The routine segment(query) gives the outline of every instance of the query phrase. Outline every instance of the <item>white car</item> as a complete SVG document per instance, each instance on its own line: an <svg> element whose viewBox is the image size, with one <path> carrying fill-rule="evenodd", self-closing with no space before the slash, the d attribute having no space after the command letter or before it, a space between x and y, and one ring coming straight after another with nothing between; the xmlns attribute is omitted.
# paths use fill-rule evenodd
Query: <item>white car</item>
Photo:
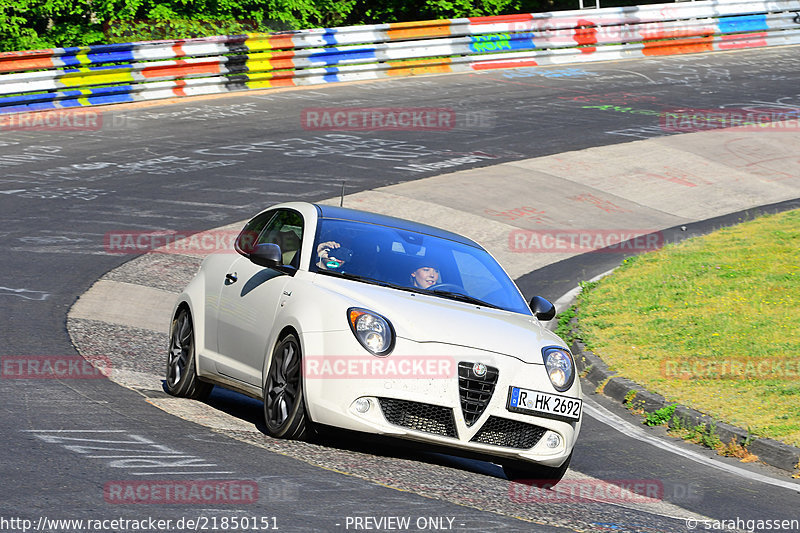
<svg viewBox="0 0 800 533"><path fill-rule="evenodd" d="M204 400L215 383L263 400L267 432L275 437L304 439L321 425L421 441L501 464L510 479L529 478L559 480L567 469L582 421L581 389L573 358L564 341L539 323L554 318L554 305L538 296L528 304L512 280L489 253L470 239L436 228L396 218L332 206L296 202L277 205L256 215L236 238L235 250L209 255L176 302L172 319L165 388L174 395Z"/></svg>

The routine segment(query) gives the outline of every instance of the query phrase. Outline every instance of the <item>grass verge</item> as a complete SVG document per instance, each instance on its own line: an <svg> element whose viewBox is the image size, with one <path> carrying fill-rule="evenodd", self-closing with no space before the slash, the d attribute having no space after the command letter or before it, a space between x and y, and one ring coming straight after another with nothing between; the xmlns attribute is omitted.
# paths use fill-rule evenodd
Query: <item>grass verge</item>
<svg viewBox="0 0 800 533"><path fill-rule="evenodd" d="M581 336L586 344L614 370L669 400L689 406L720 420L750 430L754 436L771 438L800 447L800 209L763 217L626 260L617 271L583 291L579 299Z"/></svg>

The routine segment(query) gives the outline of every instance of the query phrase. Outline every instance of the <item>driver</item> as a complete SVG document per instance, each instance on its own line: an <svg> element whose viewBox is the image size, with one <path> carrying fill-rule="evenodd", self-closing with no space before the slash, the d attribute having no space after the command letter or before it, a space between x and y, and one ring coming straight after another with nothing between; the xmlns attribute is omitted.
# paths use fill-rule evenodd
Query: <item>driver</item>
<svg viewBox="0 0 800 533"><path fill-rule="evenodd" d="M416 269L411 272L410 276L414 287L422 289L428 289L431 287L440 283L440 273L438 267L434 265L430 260L426 262L421 262L418 264Z"/></svg>

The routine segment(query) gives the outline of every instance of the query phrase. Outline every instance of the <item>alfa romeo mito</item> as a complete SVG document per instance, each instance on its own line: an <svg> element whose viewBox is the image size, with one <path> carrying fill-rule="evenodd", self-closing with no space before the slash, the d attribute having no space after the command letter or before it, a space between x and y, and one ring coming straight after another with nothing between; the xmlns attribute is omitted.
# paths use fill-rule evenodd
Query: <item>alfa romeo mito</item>
<svg viewBox="0 0 800 533"><path fill-rule="evenodd" d="M565 342L541 324L555 317L554 305L537 295L528 303L505 271L487 251L468 238L434 227L392 217L333 206L296 202L276 205L256 215L242 229L232 250L208 255L193 279L176 300L171 326L165 386L172 395L204 400L216 384L262 400L267 433L276 438L306 439L325 426L413 440L458 454L482 457L501 465L509 478L560 479L567 469L582 421L582 397L573 357Z"/></svg>

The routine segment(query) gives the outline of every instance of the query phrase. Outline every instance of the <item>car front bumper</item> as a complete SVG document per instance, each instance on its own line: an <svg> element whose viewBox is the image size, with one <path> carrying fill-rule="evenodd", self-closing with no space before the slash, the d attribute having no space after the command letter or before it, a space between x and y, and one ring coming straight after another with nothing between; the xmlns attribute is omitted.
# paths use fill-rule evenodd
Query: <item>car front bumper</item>
<svg viewBox="0 0 800 533"><path fill-rule="evenodd" d="M348 331L306 334L302 336L304 364L304 384L310 417L315 422L357 431L395 436L485 455L532 461L548 466L559 467L571 453L580 430L582 415L576 422L510 411L507 407L509 388L513 386L576 398L582 397L578 379L567 392L559 393L552 388L542 364L532 364L513 357L472 348L432 342L421 343L399 338L390 356L379 358L368 354ZM477 362L497 371L496 383L459 379L459 362L469 369ZM472 400L487 397L486 389L490 391L486 403ZM481 411L477 418L470 412Z"/></svg>

